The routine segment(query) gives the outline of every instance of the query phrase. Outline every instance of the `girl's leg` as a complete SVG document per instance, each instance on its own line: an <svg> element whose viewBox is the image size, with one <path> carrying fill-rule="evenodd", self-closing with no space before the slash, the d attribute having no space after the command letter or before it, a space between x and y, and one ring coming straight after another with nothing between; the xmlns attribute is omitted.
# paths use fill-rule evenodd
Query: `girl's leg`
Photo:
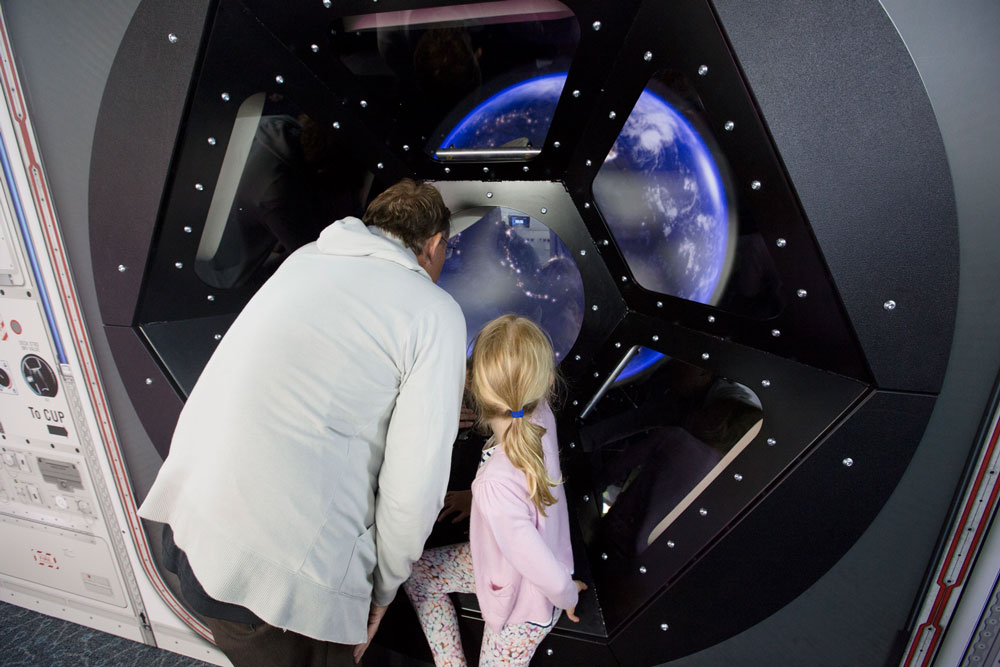
<svg viewBox="0 0 1000 667"><path fill-rule="evenodd" d="M448 594L456 592L467 593L475 592L472 561L469 542L426 550L419 561L414 563L410 577L402 586L414 607L424 633L428 640L437 667L464 667L466 663L458 630L458 617Z"/></svg>
<svg viewBox="0 0 1000 667"><path fill-rule="evenodd" d="M500 633L495 633L487 624L484 628L484 633L479 663L480 667L492 667L500 665L518 667L527 667L540 643L552 629L561 612L555 611L550 625L542 626L531 623L514 624L505 626Z"/></svg>

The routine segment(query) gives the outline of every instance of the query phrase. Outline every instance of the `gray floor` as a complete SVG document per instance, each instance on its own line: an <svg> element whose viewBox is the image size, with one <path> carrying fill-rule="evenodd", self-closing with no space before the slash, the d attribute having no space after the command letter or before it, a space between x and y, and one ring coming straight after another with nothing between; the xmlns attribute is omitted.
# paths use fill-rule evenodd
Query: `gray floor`
<svg viewBox="0 0 1000 667"><path fill-rule="evenodd" d="M12 605L0 601L0 666L7 667L212 667L207 663ZM427 664L407 657L377 645L371 645L364 664L373 667L420 667Z"/></svg>

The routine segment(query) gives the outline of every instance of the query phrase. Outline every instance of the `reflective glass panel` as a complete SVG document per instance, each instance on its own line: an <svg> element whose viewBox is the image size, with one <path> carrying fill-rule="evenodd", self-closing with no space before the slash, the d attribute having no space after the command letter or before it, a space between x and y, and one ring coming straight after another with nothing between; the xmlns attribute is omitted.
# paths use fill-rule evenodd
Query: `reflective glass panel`
<svg viewBox="0 0 1000 667"><path fill-rule="evenodd" d="M436 154L439 149L456 149L441 159L522 159L535 155L544 142L564 80L547 76L567 70L579 39L579 26L571 10L556 0L504 0L347 17L333 27L333 45L343 64L366 85L366 93L401 110L396 115L402 137L423 136L427 153ZM482 153L471 150L503 147L517 150Z"/></svg>
<svg viewBox="0 0 1000 667"><path fill-rule="evenodd" d="M473 339L487 322L507 312L531 318L550 335L557 360L570 350L580 331L584 310L584 295L582 277L568 249L555 233L538 220L523 212L505 207L486 207L457 212L452 219L452 231L447 258L438 284L455 298L465 314L470 350Z"/></svg>
<svg viewBox="0 0 1000 667"><path fill-rule="evenodd" d="M748 317L767 318L781 310L780 280L768 250L751 217L738 215L738 206L729 183L729 162L741 156L723 156L705 122L701 101L687 77L667 70L652 78L632 110L620 134L601 167L593 185L594 198L638 284L651 291L722 308Z"/></svg>
<svg viewBox="0 0 1000 667"><path fill-rule="evenodd" d="M601 527L611 542L627 555L640 554L662 535L670 525L726 467L759 432L763 423L760 399L747 387L701 368L657 353L659 357L625 381L621 381L596 402L580 430L581 443L592 463L602 509ZM638 348L638 357L649 358L647 348Z"/></svg>
<svg viewBox="0 0 1000 667"><path fill-rule="evenodd" d="M335 219L358 213L363 173L337 144L335 131L321 127L280 95L259 93L246 99L241 105L229 138L196 256L195 274L212 287L229 288L266 278L290 252L316 239L324 227Z"/></svg>

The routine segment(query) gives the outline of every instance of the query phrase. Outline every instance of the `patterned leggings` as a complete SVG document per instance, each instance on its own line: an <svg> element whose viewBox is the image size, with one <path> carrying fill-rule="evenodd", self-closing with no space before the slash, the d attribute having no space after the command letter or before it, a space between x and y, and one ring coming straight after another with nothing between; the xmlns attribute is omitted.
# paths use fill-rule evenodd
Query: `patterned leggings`
<svg viewBox="0 0 1000 667"><path fill-rule="evenodd" d="M437 667L465 667L466 662L459 635L457 614L448 593L475 593L475 587L471 554L469 542L426 550L419 561L414 563L410 578L402 585L416 611L423 631L428 640ZM554 615L551 623L547 627L531 623L507 624L499 634L485 626L479 661L481 667L500 665L527 666L539 644L551 630L558 616Z"/></svg>

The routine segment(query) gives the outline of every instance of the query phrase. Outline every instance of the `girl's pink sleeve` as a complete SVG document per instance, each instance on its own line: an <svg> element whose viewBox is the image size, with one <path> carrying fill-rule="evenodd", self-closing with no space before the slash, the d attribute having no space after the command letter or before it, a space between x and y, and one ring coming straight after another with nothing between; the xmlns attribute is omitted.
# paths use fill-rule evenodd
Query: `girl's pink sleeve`
<svg viewBox="0 0 1000 667"><path fill-rule="evenodd" d="M559 609L569 609L576 606L578 598L577 588L571 576L556 558L537 530L532 520L531 501L523 496L525 490L512 488L501 480L488 479L476 482L476 501L505 559L526 579L532 582ZM555 511L556 507L550 507L548 511Z"/></svg>

